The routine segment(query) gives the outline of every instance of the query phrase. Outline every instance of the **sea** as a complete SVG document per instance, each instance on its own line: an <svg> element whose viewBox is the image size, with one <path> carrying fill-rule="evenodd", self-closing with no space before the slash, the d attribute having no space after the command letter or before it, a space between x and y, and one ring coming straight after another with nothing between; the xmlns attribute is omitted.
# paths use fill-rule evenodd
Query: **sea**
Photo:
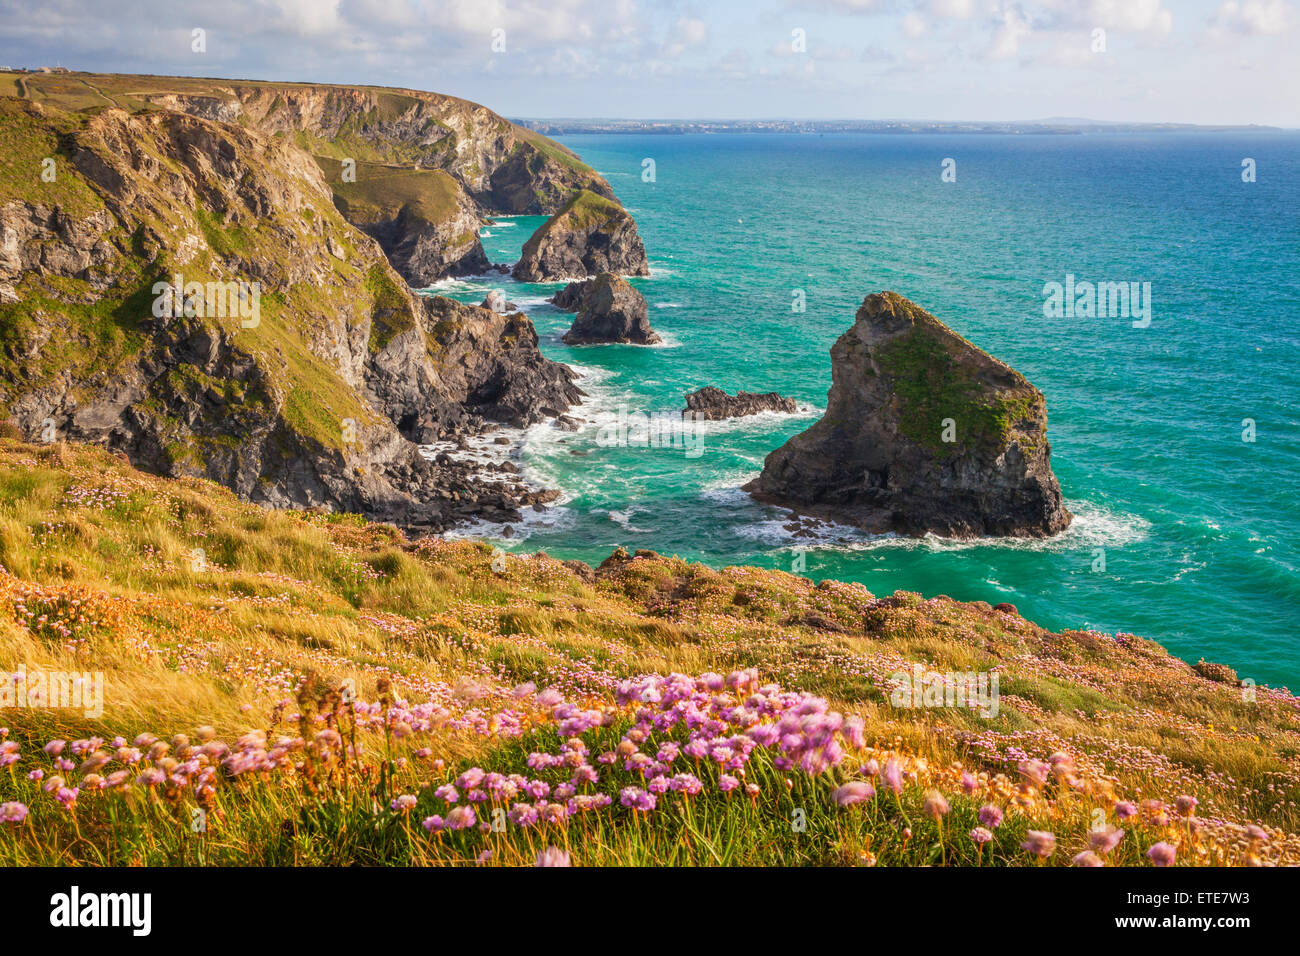
<svg viewBox="0 0 1300 956"><path fill-rule="evenodd" d="M1188 661L1221 661L1259 684L1300 685L1300 132L1248 131L1057 135L855 134L572 135L560 140L604 175L639 225L653 275L632 281L645 297L662 345L568 347L560 339L573 318L546 301L562 284L523 284L498 274L445 281L426 291L476 303L498 288L532 318L545 354L578 370L588 400L573 412L579 431L538 424L480 452L514 457L531 481L563 491L558 505L511 527L479 525L463 531L502 548L598 563L617 547L650 549L717 566L752 565L859 583L878 595L907 591L1013 605L1043 627L1136 633ZM784 510L755 503L740 487L759 473L765 456L822 414L831 378L829 348L851 325L864 296L883 289L901 293L1028 378L1046 395L1053 466L1075 522L1050 540L880 537L833 525L796 537ZM791 396L801 410L716 423L677 436L663 425L684 407L684 395L706 385ZM1090 283L1123 283L1142 294L1142 311L1050 309L1051 285ZM501 217L481 229L491 261L512 264L542 217Z"/></svg>

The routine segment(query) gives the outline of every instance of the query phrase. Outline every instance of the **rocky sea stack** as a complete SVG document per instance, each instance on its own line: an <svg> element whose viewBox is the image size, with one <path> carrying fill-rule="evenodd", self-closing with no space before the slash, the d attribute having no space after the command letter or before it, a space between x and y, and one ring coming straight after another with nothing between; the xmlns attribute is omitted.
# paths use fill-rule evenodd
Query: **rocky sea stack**
<svg viewBox="0 0 1300 956"><path fill-rule="evenodd" d="M714 386L708 386L687 395L685 399L686 405L682 412L683 416L692 411L700 419L717 420L748 416L770 411L791 414L798 412L798 405L794 400L772 392L759 394L740 390L733 396Z"/></svg>
<svg viewBox="0 0 1300 956"><path fill-rule="evenodd" d="M563 341L570 345L615 343L648 345L659 343L662 339L650 326L646 301L624 278L604 272L592 279L571 283L553 297L552 302L565 311L578 311L572 326L563 337Z"/></svg>
<svg viewBox="0 0 1300 956"><path fill-rule="evenodd" d="M853 524L870 531L951 536L1049 536L1065 529L1073 518L1063 506L1059 485L1051 470L1044 396L1020 374L964 339L914 303L892 292L868 295L852 326L831 348L833 381L824 418L768 455L761 475L746 487L758 500Z"/></svg>
<svg viewBox="0 0 1300 956"><path fill-rule="evenodd" d="M583 188L528 239L512 272L516 279L528 282L542 282L584 278L606 272L619 275L646 276L650 274L643 244L631 215L616 201Z"/></svg>

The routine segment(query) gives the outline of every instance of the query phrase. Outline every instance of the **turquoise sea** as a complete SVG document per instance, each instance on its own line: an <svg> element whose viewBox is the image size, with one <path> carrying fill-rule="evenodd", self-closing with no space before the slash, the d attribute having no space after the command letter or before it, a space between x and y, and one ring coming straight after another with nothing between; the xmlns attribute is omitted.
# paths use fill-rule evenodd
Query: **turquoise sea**
<svg viewBox="0 0 1300 956"><path fill-rule="evenodd" d="M503 547L599 562L617 545L674 553L718 566L745 564L791 569L802 544L807 577L859 581L878 595L899 589L1013 604L1042 625L1131 632L1152 638L1187 660L1220 660L1260 683L1300 684L1300 133L1094 134L1083 136L905 135L598 135L566 137L563 142L604 174L638 223L655 274L637 281L664 347L567 347L558 340L572 318L544 302L559 285L524 285L502 276L443 283L435 291L476 302L498 287L533 318L548 356L580 368L591 400L575 414L591 423L575 434L544 425L528 430L516 451L534 480L564 490L561 508L531 517ZM831 343L849 327L864 295L885 288L910 297L981 347L1023 372L1047 397L1054 467L1076 520L1068 532L1048 542L873 538L840 528L809 542L790 538L779 510L753 503L738 487L759 471L765 454L811 423L825 406ZM597 428L629 412L676 412L686 393L705 385L789 394L807 407L801 416L767 415L708 427L697 457L672 448L602 447ZM1149 328L1123 318L1044 318L1043 285L1071 274L1081 281L1150 282L1153 310ZM484 228L484 245L493 262L512 262L541 217L514 217ZM1256 160L1257 182L1242 182L1242 158ZM956 182L940 181L945 158L956 160ZM804 290L806 312L793 312L794 290ZM655 162L655 182L641 178L645 158ZM1255 421L1255 441L1243 441L1244 419Z"/></svg>

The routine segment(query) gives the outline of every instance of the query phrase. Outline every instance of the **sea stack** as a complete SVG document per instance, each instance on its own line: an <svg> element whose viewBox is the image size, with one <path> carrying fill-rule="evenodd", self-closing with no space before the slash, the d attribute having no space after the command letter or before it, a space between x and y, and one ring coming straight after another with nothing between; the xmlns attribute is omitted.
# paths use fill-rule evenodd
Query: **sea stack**
<svg viewBox="0 0 1300 956"><path fill-rule="evenodd" d="M614 343L648 345L660 343L660 336L650 327L647 304L641 294L624 279L611 273L603 272L592 279L571 283L553 297L552 302L562 309L577 312L573 324L563 337L564 343L574 345Z"/></svg>
<svg viewBox="0 0 1300 956"><path fill-rule="evenodd" d="M745 487L756 499L877 532L956 537L1001 536L1047 537L1063 530L1072 521L1051 468L1044 395L1016 371L971 344L917 305L894 292L869 295L857 313L855 324L832 346L832 382L825 417L767 456L761 475Z"/></svg>
<svg viewBox="0 0 1300 956"><path fill-rule="evenodd" d="M583 278L605 272L621 275L648 276L650 272L643 244L632 217L618 202L585 189L580 191L528 239L513 270L515 278L527 282L544 282Z"/></svg>

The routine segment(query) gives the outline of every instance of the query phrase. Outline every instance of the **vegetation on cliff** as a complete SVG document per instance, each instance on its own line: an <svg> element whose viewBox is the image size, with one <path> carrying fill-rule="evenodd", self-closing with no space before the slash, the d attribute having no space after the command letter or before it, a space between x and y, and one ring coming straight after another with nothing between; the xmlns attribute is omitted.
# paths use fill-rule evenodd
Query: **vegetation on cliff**
<svg viewBox="0 0 1300 956"><path fill-rule="evenodd" d="M0 668L12 672L103 672L103 714L30 705L0 711L0 862L8 864L531 864L537 857L580 865L769 863L1015 865L1267 864L1300 862L1300 703L1287 691L1241 686L1221 668L1189 666L1135 635L1044 631L1008 608L900 593L878 598L862 587L755 568L713 569L650 553L617 552L596 571L543 556L499 555L472 541L410 540L392 528L341 515L261 511L205 480L152 478L100 449L0 440ZM996 672L1002 688L996 717L958 706L896 706L895 690L918 664L924 672Z"/></svg>

